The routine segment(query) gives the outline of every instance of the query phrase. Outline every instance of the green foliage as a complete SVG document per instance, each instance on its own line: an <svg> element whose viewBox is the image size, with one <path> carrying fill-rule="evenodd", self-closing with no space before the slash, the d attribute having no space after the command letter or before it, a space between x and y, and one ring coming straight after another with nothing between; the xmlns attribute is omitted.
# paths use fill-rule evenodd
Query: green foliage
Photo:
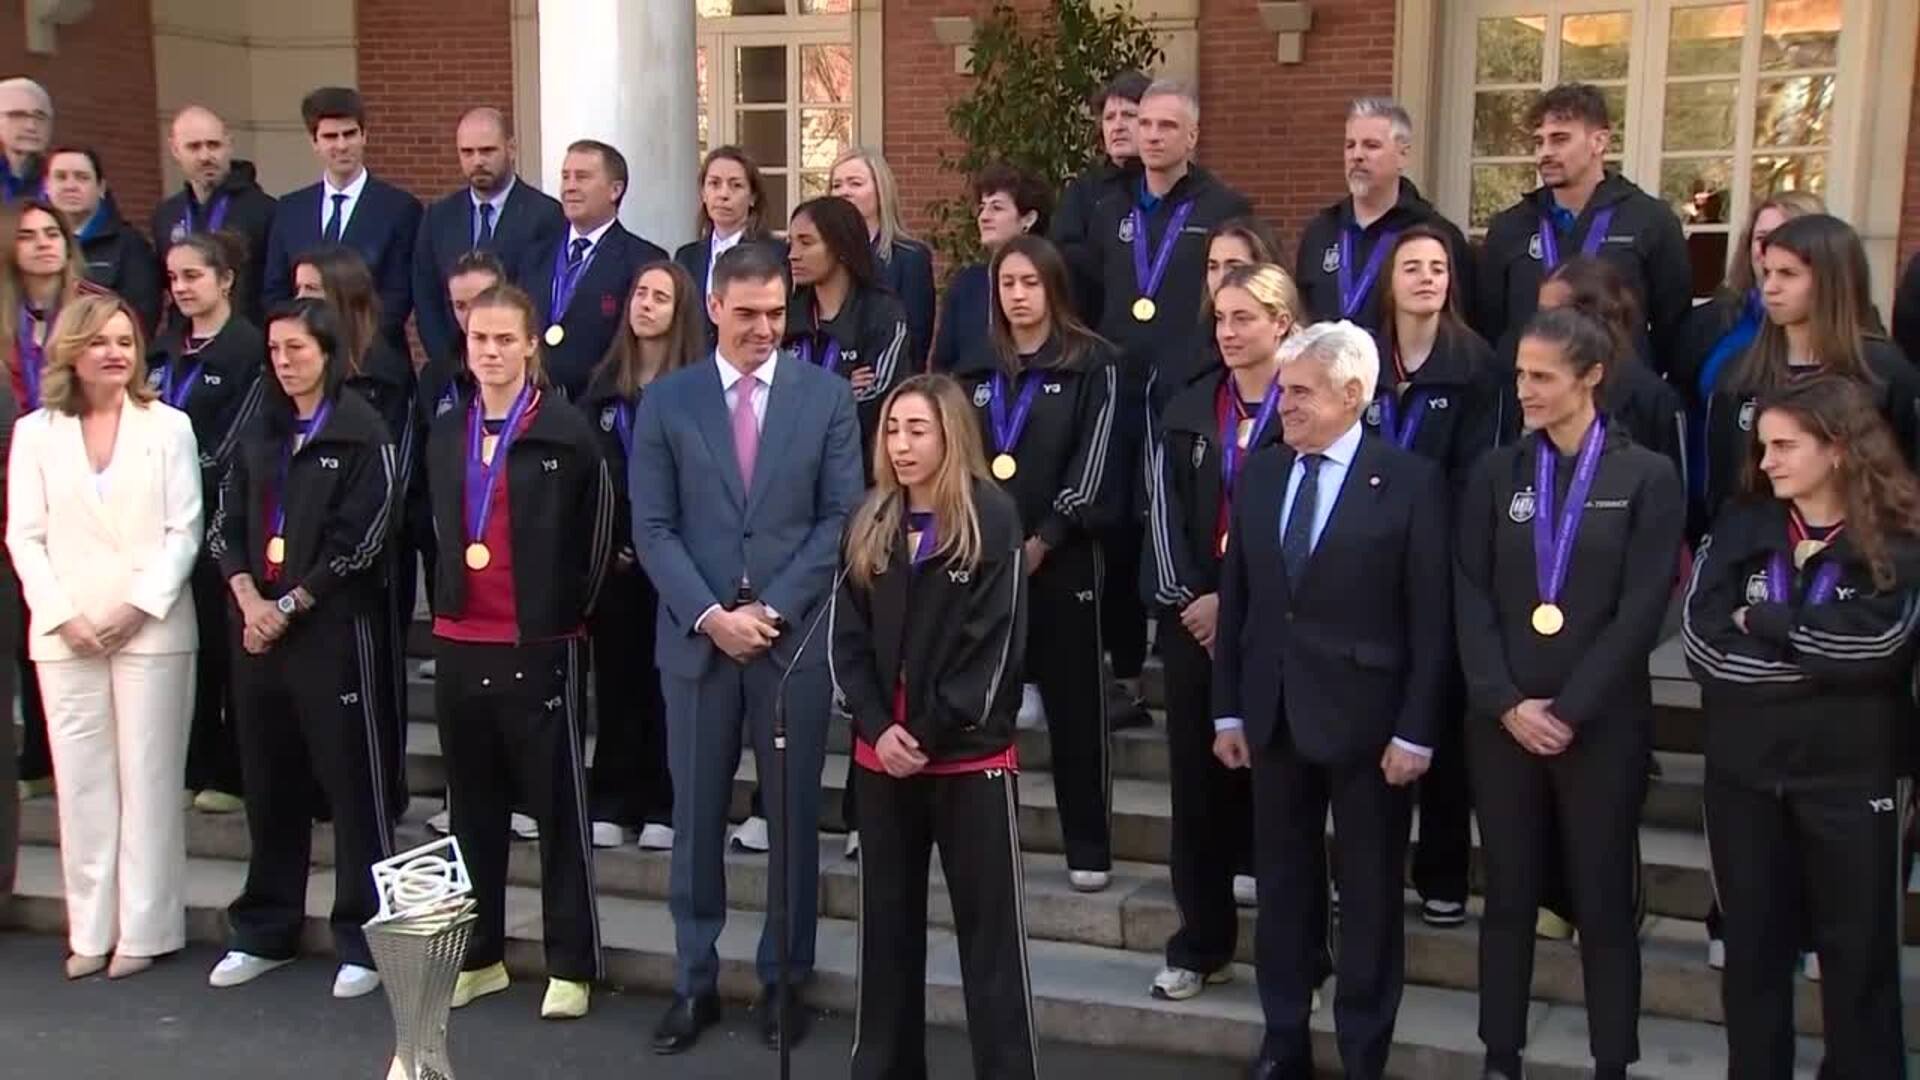
<svg viewBox="0 0 1920 1080"><path fill-rule="evenodd" d="M1003 0L977 27L972 45L973 91L947 109L949 127L963 141L964 152L942 155L942 170L968 178L989 162L1003 161L1028 170L1057 192L1100 152L1097 126L1089 121L1089 96L1116 74L1129 69L1147 70L1164 56L1152 31L1128 10L1095 11L1095 0L1053 0L1049 16L1029 25ZM973 203L963 193L931 203L932 243L954 269L977 260L980 255Z"/></svg>

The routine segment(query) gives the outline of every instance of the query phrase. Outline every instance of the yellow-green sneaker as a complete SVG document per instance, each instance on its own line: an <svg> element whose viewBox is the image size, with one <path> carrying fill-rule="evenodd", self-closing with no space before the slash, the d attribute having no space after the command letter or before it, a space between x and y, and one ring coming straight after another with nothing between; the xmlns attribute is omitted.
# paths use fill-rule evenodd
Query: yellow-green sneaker
<svg viewBox="0 0 1920 1080"><path fill-rule="evenodd" d="M460 1008L480 997L506 990L509 985L509 977L504 963L496 963L485 968L461 972L457 979L451 1002L451 1008Z"/></svg>
<svg viewBox="0 0 1920 1080"><path fill-rule="evenodd" d="M193 800L194 808L204 813L215 814L231 814L244 810L244 802L240 796L222 791L207 789L196 794Z"/></svg>
<svg viewBox="0 0 1920 1080"><path fill-rule="evenodd" d="M1536 937L1548 940L1565 941L1573 937L1574 927L1558 914L1547 908L1540 908L1537 913L1536 926Z"/></svg>
<svg viewBox="0 0 1920 1080"><path fill-rule="evenodd" d="M590 985L585 982L573 981L556 978L550 978L541 1009L541 1018L552 1020L582 1018L588 1013L590 999Z"/></svg>

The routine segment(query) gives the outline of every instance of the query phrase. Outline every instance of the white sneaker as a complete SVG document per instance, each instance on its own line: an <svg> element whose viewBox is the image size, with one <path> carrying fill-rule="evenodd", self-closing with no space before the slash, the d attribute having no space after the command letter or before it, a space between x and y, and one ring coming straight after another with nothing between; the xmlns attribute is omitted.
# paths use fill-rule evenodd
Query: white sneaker
<svg viewBox="0 0 1920 1080"><path fill-rule="evenodd" d="M1257 888L1255 876L1243 874L1235 874L1232 881L1232 891L1235 904L1239 907L1246 908L1253 908L1257 906Z"/></svg>
<svg viewBox="0 0 1920 1080"><path fill-rule="evenodd" d="M451 834L450 810L443 809L428 818L426 823L430 830L443 837Z"/></svg>
<svg viewBox="0 0 1920 1080"><path fill-rule="evenodd" d="M1076 891L1086 893L1098 892L1107 888L1111 882L1110 873L1106 871L1080 870L1069 869L1070 886Z"/></svg>
<svg viewBox="0 0 1920 1080"><path fill-rule="evenodd" d="M758 816L750 816L734 829L729 843L734 849L760 853L769 852L770 846L767 820Z"/></svg>
<svg viewBox="0 0 1920 1080"><path fill-rule="evenodd" d="M510 815L510 830L515 837L522 840L537 840L539 836L539 830L536 822L529 816L517 812Z"/></svg>
<svg viewBox="0 0 1920 1080"><path fill-rule="evenodd" d="M844 850L845 857L849 859L858 858L860 851L860 835L857 829L848 832L845 843Z"/></svg>
<svg viewBox="0 0 1920 1080"><path fill-rule="evenodd" d="M1173 1001L1187 1000L1200 994L1207 985L1216 985L1230 982L1233 977L1231 966L1224 967L1214 972L1203 975L1197 971L1167 965L1158 973L1152 982L1151 995L1157 999Z"/></svg>
<svg viewBox="0 0 1920 1080"><path fill-rule="evenodd" d="M591 823L591 843L594 848L607 849L619 847L624 842L623 828L614 822L596 821Z"/></svg>
<svg viewBox="0 0 1920 1080"><path fill-rule="evenodd" d="M1023 685L1021 704L1016 717L1016 728L1022 730L1036 730L1045 727L1045 713L1037 684L1028 683Z"/></svg>
<svg viewBox="0 0 1920 1080"><path fill-rule="evenodd" d="M1802 964L1802 974L1808 981L1819 983L1822 977L1820 961L1817 953L1809 952L1803 955Z"/></svg>
<svg viewBox="0 0 1920 1080"><path fill-rule="evenodd" d="M639 850L660 851L671 851L674 843L674 830L670 826L658 824L647 824L641 829L638 840Z"/></svg>
<svg viewBox="0 0 1920 1080"><path fill-rule="evenodd" d="M356 998L372 992L381 986L381 978L377 971L354 964L342 964L338 970L332 988L332 996L337 999L347 999Z"/></svg>
<svg viewBox="0 0 1920 1080"><path fill-rule="evenodd" d="M435 680L437 673L437 663L435 659L429 658L419 662L416 668L416 676L423 680Z"/></svg>
<svg viewBox="0 0 1920 1080"><path fill-rule="evenodd" d="M1708 957L1707 961L1710 968L1717 971L1724 970L1726 962L1726 953L1724 940L1716 938L1710 938L1708 945Z"/></svg>
<svg viewBox="0 0 1920 1080"><path fill-rule="evenodd" d="M228 988L246 984L271 971L291 963L292 959L274 960L238 951L229 951L216 965L209 974L208 983L213 988Z"/></svg>

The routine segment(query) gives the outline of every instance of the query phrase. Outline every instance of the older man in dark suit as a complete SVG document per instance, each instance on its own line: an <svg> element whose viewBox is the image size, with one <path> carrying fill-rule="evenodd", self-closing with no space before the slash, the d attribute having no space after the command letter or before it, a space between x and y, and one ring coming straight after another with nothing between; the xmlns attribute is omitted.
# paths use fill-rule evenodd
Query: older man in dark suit
<svg viewBox="0 0 1920 1080"><path fill-rule="evenodd" d="M1360 418L1374 395L1380 360L1371 336L1349 322L1312 326L1287 345L1279 376L1285 442L1250 460L1232 514L1221 578L1213 692L1217 756L1231 768L1253 768L1258 904L1256 954L1266 1036L1252 1075L1258 1080L1307 1080L1314 1075L1308 1021L1322 940L1315 883L1301 868L1315 865L1331 804L1342 921L1334 1017L1345 1076L1377 1080L1385 1071L1403 984L1403 879L1410 814L1408 786L1426 770L1440 721L1436 705L1452 660L1445 480L1432 464L1365 431Z"/></svg>
<svg viewBox="0 0 1920 1080"><path fill-rule="evenodd" d="M566 225L559 202L516 176L517 144L504 114L491 106L468 109L456 126L456 148L466 185L427 207L413 251L413 293L417 331L428 357L438 359L452 354L461 331L448 297L447 284L456 262L469 251L493 252L505 267L517 269L534 250L547 248Z"/></svg>
<svg viewBox="0 0 1920 1080"><path fill-rule="evenodd" d="M766 800L776 827L785 813L789 844L774 843L769 874L787 874L790 936L786 960L794 985L805 985L813 968L818 888L818 815L830 693L824 633L800 656L801 645L832 592L842 530L865 488L859 427L849 384L830 372L779 351L788 294L783 269L767 246L746 244L725 253L715 266L707 304L719 338L711 359L666 375L648 387L635 421L629 476L636 551L659 596L656 654L667 713L675 834L669 892L676 937L675 1000L654 1033L655 1053L683 1052L718 1018L716 944L726 918L724 842L732 779L743 743L751 744L761 777L773 775L772 716L784 691L788 737L786 798ZM761 1037L777 1047L781 1031L775 988L782 965L776 920L766 921L755 966L762 985ZM795 1010L784 1035L795 1042L805 1013Z"/></svg>

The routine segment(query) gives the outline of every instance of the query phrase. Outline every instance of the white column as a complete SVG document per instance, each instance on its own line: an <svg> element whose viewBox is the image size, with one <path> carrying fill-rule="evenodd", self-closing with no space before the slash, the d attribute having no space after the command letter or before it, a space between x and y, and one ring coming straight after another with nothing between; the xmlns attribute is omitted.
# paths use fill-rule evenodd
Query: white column
<svg viewBox="0 0 1920 1080"><path fill-rule="evenodd" d="M566 145L579 138L595 138L618 147L628 160L631 176L619 217L625 227L670 251L693 237L697 195L696 6L688 0L547 0L539 4L540 146L542 186L557 197Z"/></svg>

